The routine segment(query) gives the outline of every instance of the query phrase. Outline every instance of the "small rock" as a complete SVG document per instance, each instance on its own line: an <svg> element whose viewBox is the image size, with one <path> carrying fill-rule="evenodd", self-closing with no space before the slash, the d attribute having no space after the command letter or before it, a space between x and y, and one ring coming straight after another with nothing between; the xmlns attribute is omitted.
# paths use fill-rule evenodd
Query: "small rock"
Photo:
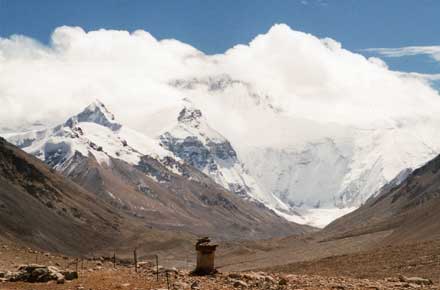
<svg viewBox="0 0 440 290"><path fill-rule="evenodd" d="M249 285L245 282L240 280L235 280L233 284L233 286L237 288L239 287L243 288L247 288L248 286Z"/></svg>
<svg viewBox="0 0 440 290"><path fill-rule="evenodd" d="M265 280L266 282L275 283L275 279L273 277L269 276L265 276Z"/></svg>
<svg viewBox="0 0 440 290"><path fill-rule="evenodd" d="M177 274L178 272L177 268L173 267L169 268L167 268L166 267L165 272Z"/></svg>
<svg viewBox="0 0 440 290"><path fill-rule="evenodd" d="M265 280L265 276L261 275L262 274L252 273L247 273L249 274L245 274L240 277L242 277L248 280L258 281Z"/></svg>
<svg viewBox="0 0 440 290"><path fill-rule="evenodd" d="M189 284L182 282L176 282L173 284L173 288L176 290L182 290L186 289L190 287Z"/></svg>
<svg viewBox="0 0 440 290"><path fill-rule="evenodd" d="M241 278L241 274L237 273L231 273L227 276L230 278L235 279L239 279Z"/></svg>
<svg viewBox="0 0 440 290"><path fill-rule="evenodd" d="M288 284L288 280L286 278L282 277L281 277L278 283L280 285L287 285Z"/></svg>
<svg viewBox="0 0 440 290"><path fill-rule="evenodd" d="M140 261L142 262L138 262L138 267L143 268L153 267L154 266L152 262L146 261Z"/></svg>
<svg viewBox="0 0 440 290"><path fill-rule="evenodd" d="M196 281L191 284L191 288L192 290L196 290L200 289L199 285L199 281Z"/></svg>
<svg viewBox="0 0 440 290"><path fill-rule="evenodd" d="M71 280L78 279L78 273L75 271L65 271L61 273L64 275L64 276L66 280Z"/></svg>
<svg viewBox="0 0 440 290"><path fill-rule="evenodd" d="M409 278L402 275L398 277L401 282L405 282L410 284L425 285L431 285L433 284L432 280L419 277L411 277Z"/></svg>

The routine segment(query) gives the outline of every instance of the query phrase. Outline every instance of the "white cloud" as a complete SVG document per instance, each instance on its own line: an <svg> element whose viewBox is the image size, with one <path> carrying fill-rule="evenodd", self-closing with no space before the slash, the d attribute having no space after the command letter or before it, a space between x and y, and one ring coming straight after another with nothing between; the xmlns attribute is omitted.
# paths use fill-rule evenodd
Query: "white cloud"
<svg viewBox="0 0 440 290"><path fill-rule="evenodd" d="M372 52L377 53L386 57L402 57L407 56L424 55L428 55L437 61L440 61L440 46L407 46L409 47L393 48L373 48L365 49L364 51Z"/></svg>
<svg viewBox="0 0 440 290"><path fill-rule="evenodd" d="M319 39L312 35L293 30L285 25L274 25L267 33L258 36L248 44L235 46L223 54L206 55L189 45L173 39L158 40L146 31L136 31L132 33L125 31L103 30L87 32L77 27L60 27L53 32L51 46L45 46L25 36L15 36L0 39L0 126L13 126L38 120L53 122L58 121L77 111L97 97L107 104L122 121L141 130L150 125L151 116L165 111L189 95L197 95L197 100L216 118L225 122L224 113L228 113L228 120L239 130L248 130L255 123L264 128L264 121L252 119L261 112L243 114L243 108L251 112L248 92L238 85L216 93L201 90L180 90L169 85L170 80L200 78L225 74L249 84L255 92L263 96L268 96L274 105L283 109L286 116L352 125L390 118L406 118L418 116L435 116L440 109L440 100L436 91L420 78L391 71L379 58L369 58L343 49L340 43L332 39Z"/></svg>

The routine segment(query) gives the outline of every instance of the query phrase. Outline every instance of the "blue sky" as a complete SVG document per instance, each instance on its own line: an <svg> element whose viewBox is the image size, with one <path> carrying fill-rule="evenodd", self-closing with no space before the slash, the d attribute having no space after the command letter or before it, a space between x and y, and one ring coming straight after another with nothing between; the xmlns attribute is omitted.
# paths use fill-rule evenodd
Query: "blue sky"
<svg viewBox="0 0 440 290"><path fill-rule="evenodd" d="M285 23L294 29L310 33L320 37L331 37L342 43L345 48L368 55L379 55L374 52L366 52L361 49L381 47L394 48L398 47L435 45L440 44L439 36L440 18L440 1L430 0L389 0L385 1L373 0L285 0L268 1L264 0L224 0L220 1L202 0L169 1L111 0L77 0L73 1L61 0L0 0L0 37L7 37L13 34L23 34L47 43L54 28L63 25L80 26L86 30L93 30L101 28L130 30L143 29L150 32L157 38L174 38L187 43L209 54L220 53L238 43L247 43L257 35L265 32L275 23ZM392 69L404 71L414 71L422 73L440 73L440 64L427 54L401 57L382 57Z"/></svg>

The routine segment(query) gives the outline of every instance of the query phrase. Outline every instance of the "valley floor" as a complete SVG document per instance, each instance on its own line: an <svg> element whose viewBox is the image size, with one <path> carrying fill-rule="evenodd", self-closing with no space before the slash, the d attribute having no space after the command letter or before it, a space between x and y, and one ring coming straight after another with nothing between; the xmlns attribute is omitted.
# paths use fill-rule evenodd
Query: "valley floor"
<svg viewBox="0 0 440 290"><path fill-rule="evenodd" d="M194 289L206 290L223 289L328 289L406 289L410 288L437 289L436 287L431 285L423 286L413 283L402 282L396 278L392 278L384 280L374 280L337 277L326 277L313 275L300 275L270 274L262 272L228 273L202 277L197 277L191 276L186 272L179 271L169 275L169 288L164 274L160 274L159 281L156 280L156 275L151 271L142 271L136 274L133 268L123 268L118 270L109 269L97 270L93 272L84 271L79 273L79 279L63 284L57 284L56 282L40 283L8 282L4 283L0 283L0 290L7 290L23 289L34 290L61 290L74 289L78 290L87 289L99 290L128 289L173 289L177 290Z"/></svg>
<svg viewBox="0 0 440 290"><path fill-rule="evenodd" d="M89 259L80 262L76 265L74 257L67 257L16 246L12 244L0 245L0 271L13 271L21 264L36 263L74 270L78 267L79 279L67 281L63 284L58 284L54 281L45 283L0 282L0 290L26 289L31 290L79 290L146 289L173 289L177 290L194 289L206 290L223 289L381 289L406 289L410 288L427 289L438 289L440 273L440 240L391 247L387 247L356 253L346 254L270 267L261 270L231 271L224 265L220 265L220 273L212 276L198 277L190 275L189 271L194 266L191 262L177 269L172 267L173 263L168 262L167 268L160 267L158 282L155 270L154 260L144 258L137 274L130 260L119 261L115 269L112 261L103 258ZM416 276L430 279L434 282L433 286L425 284L426 280L408 279L403 276L410 277ZM265 264L254 261L253 267L257 268ZM270 255L269 248L260 247L260 251L266 250ZM274 265L281 261L272 260ZM225 257L219 259L219 263L223 262ZM167 283L166 274L167 270L169 274Z"/></svg>
<svg viewBox="0 0 440 290"><path fill-rule="evenodd" d="M425 277L432 279L435 283L440 283L440 240L429 241L387 246L357 253L333 256L315 260L292 263L268 268L264 270L275 272L280 272L300 274L315 274L327 276L332 276L339 275L348 277L382 279L388 277L396 277L400 275Z"/></svg>

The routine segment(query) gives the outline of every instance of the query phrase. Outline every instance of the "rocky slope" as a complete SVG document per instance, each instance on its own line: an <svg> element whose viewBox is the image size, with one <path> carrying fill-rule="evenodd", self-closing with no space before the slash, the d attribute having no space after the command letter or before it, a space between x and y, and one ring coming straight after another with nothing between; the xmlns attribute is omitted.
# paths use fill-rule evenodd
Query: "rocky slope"
<svg viewBox="0 0 440 290"><path fill-rule="evenodd" d="M110 244L115 241L114 236L120 233L121 217L107 206L96 201L95 196L86 191L74 183L55 173L40 161L13 146L0 137L0 235L4 238L16 240L22 243L68 253L82 253L92 251Z"/></svg>

